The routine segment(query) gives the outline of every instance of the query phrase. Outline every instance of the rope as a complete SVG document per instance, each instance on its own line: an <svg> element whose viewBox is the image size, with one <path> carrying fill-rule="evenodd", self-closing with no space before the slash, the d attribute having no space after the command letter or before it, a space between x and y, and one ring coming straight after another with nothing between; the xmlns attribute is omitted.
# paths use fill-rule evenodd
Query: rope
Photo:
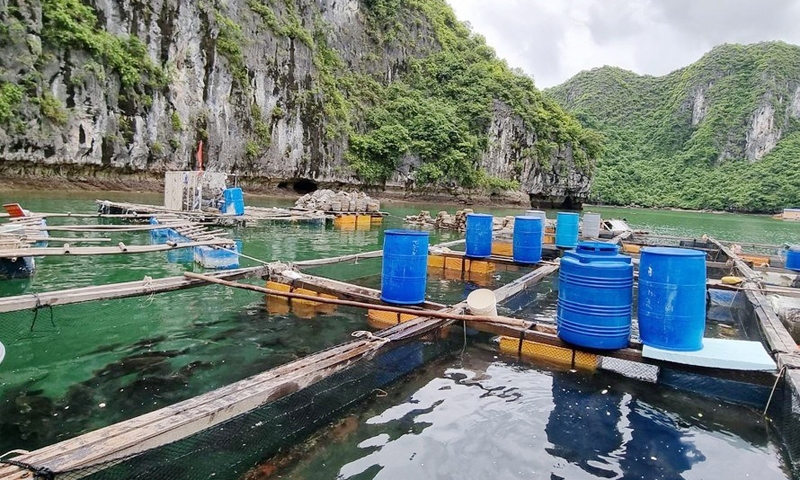
<svg viewBox="0 0 800 480"><path fill-rule="evenodd" d="M357 338L361 338L363 337L368 340L378 342L382 345L382 344L389 343L391 340L387 338L379 337L375 335L371 332L362 330L352 332L351 336Z"/></svg>
<svg viewBox="0 0 800 480"><path fill-rule="evenodd" d="M531 322L531 323L528 327L521 329L520 330L519 336L518 351L517 350L518 359L521 358L521 354L524 340L525 334L526 331L535 329L537 322Z"/></svg>
<svg viewBox="0 0 800 480"><path fill-rule="evenodd" d="M9 455L15 454L16 455L22 455L30 453L29 451L21 449L15 449L0 455L0 460Z"/></svg>
<svg viewBox="0 0 800 480"><path fill-rule="evenodd" d="M13 460L6 460L0 459L0 463L2 463L14 466L33 472L34 476L33 477L34 479L55 480L56 477L55 472L46 467L36 467L32 465L22 462Z"/></svg>
<svg viewBox="0 0 800 480"><path fill-rule="evenodd" d="M463 321L462 324L463 336L463 340L462 349L460 353L460 356L463 362L463 356L465 352L467 344L467 328L466 321Z"/></svg>
<svg viewBox="0 0 800 480"><path fill-rule="evenodd" d="M52 305L48 304L43 306L40 297L35 293L31 294L36 298L36 304L33 309L34 311L34 316L31 324L30 331L33 332L34 328L38 315L40 309L45 307L49 308L50 317L51 325L55 328L53 309Z"/></svg>
<svg viewBox="0 0 800 480"><path fill-rule="evenodd" d="M769 407L775 391L779 382L786 370L788 366L783 365L780 370L778 374L775 382L773 386L764 410L761 416L766 416Z"/></svg>
<svg viewBox="0 0 800 480"><path fill-rule="evenodd" d="M155 294L155 290L153 286L153 281L152 277L146 275L143 279L143 287L150 292L148 299L147 306L151 305L154 299Z"/></svg>
<svg viewBox="0 0 800 480"><path fill-rule="evenodd" d="M240 252L222 247L218 246L216 248L227 252L232 253L241 257L244 258L254 261L263 265L269 265L269 262L264 261L260 259L250 256L244 254Z"/></svg>

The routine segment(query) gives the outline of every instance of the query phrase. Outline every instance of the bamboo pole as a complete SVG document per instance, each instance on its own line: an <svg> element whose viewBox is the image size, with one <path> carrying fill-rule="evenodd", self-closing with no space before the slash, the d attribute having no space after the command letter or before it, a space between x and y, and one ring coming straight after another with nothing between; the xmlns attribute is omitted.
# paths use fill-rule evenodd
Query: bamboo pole
<svg viewBox="0 0 800 480"><path fill-rule="evenodd" d="M40 247L9 249L0 250L0 258L14 258L32 256L47 256L104 255L126 253L145 253L166 251L181 248L204 246L223 246L232 244L231 240L224 239L216 240L196 242L171 243L152 245L136 245L126 246L126 251L121 251L119 247L92 246L90 247L70 247L68 243L64 244L63 248L53 247Z"/></svg>
<svg viewBox="0 0 800 480"><path fill-rule="evenodd" d="M183 276L168 277L151 279L147 278L135 281L85 287L32 294L26 294L10 297L0 297L0 314L10 312L47 306L67 305L97 300L105 300L149 295L202 286L208 284L195 280L190 280ZM261 266L230 270L224 270L210 275L231 279L242 278L262 277L269 274L269 267Z"/></svg>
<svg viewBox="0 0 800 480"><path fill-rule="evenodd" d="M80 213L64 212L60 213L54 212L31 212L30 216L24 218L100 218L123 219L147 219L151 217L162 218L175 218L175 214L168 213L160 214L114 214L92 213ZM4 218L8 217L8 214L0 214L0 218Z"/></svg>
<svg viewBox="0 0 800 480"><path fill-rule="evenodd" d="M48 237L43 236L37 237L20 236L20 240L27 243L30 242L64 242L87 243L95 243L110 242L111 238L95 237Z"/></svg>
<svg viewBox="0 0 800 480"><path fill-rule="evenodd" d="M417 309L384 305L378 305L355 301L336 299L275 290L253 285L229 281L192 272L184 272L184 277L201 280L230 287L249 290L269 295L298 299L330 304L397 313L450 320L477 322L490 322L519 327L525 327L530 326L532 322L501 316L469 315L456 314L424 309Z"/></svg>
<svg viewBox="0 0 800 480"><path fill-rule="evenodd" d="M178 225L173 224L141 225L66 225L51 226L35 225L25 226L28 230L51 231L89 232L122 232L145 231L180 227L193 226L197 224L186 222Z"/></svg>

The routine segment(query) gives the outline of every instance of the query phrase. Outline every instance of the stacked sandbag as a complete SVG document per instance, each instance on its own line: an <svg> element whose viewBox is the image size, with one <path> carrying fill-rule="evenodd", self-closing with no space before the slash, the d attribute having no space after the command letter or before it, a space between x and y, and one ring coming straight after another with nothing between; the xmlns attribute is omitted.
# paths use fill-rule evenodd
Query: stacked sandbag
<svg viewBox="0 0 800 480"><path fill-rule="evenodd" d="M455 229L455 217L451 215L446 211L440 211L437 215L434 224L436 228L447 229Z"/></svg>
<svg viewBox="0 0 800 480"><path fill-rule="evenodd" d="M429 211L422 210L419 215L410 215L406 216L404 221L409 224L417 226L435 226L435 220L431 216Z"/></svg>
<svg viewBox="0 0 800 480"><path fill-rule="evenodd" d="M322 189L303 196L295 202L295 207L309 210L339 212L380 212L380 202L371 198L363 192L347 192L341 191L337 192L327 189Z"/></svg>

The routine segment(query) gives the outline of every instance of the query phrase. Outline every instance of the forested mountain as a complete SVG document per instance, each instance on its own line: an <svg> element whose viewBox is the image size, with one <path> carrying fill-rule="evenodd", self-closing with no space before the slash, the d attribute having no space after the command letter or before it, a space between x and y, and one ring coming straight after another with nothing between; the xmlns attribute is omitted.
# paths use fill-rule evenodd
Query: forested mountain
<svg viewBox="0 0 800 480"><path fill-rule="evenodd" d="M534 87L532 79L513 73L483 40L457 19L445 0L152 0L7 0L0 3L0 175L145 176L160 177L164 170L194 168L199 147L207 169L240 174L246 183L273 185L312 184L366 185L411 191L468 192L473 190L522 192L539 204L579 203L587 194L599 139Z"/></svg>
<svg viewBox="0 0 800 480"><path fill-rule="evenodd" d="M582 72L566 82L544 92L557 100L586 126L599 130L606 137L605 151L597 165L591 196L592 201L619 205L666 206L687 208L765 212L800 204L800 47L780 42L771 42L749 45L720 45L693 64L662 77L642 76L615 67L604 67Z"/></svg>

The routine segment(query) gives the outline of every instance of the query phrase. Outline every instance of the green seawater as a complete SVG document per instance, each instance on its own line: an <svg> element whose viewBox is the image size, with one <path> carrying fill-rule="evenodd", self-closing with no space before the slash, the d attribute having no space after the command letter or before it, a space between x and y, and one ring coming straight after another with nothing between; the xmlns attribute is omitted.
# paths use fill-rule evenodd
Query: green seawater
<svg viewBox="0 0 800 480"><path fill-rule="evenodd" d="M756 413L748 409L704 401L627 381L611 387L608 378L511 363L502 357L469 347L461 357L443 359L407 381L392 385L389 395L355 408L358 429L294 464L285 474L290 478L507 478L624 478L649 465L665 478L723 478L722 472L751 472L751 465L762 465L758 478L787 478L779 445ZM17 448L34 449L192 397L350 339L352 331L370 329L362 311L344 307L322 314L276 309L257 293L210 286L162 294L0 314L0 339L8 350L0 369L0 453ZM455 205L383 204L391 216L368 230L343 231L334 227L274 224L228 230L231 238L243 241L243 254L266 261L314 259L380 249L383 229L403 227L402 217L422 211L456 210ZM136 255L38 258L34 278L0 282L0 296L42 292L171 276L201 270L190 262L171 262L165 252ZM705 234L722 239L771 244L800 243L800 223L775 221L765 216L596 208L606 218L626 218L632 227L660 234L695 237ZM162 195L122 193L1 192L2 203L17 202L35 212L95 213L95 198L160 205ZM455 304L476 287L498 288L521 272L499 271L477 283L429 275L427 293L431 300ZM374 287L379 286L380 260L374 259L316 269L315 273ZM552 429L565 429L580 434L578 422L600 431L615 430L600 455L592 445L557 438ZM111 243L150 244L149 232L115 234ZM267 207L293 205L292 200L245 196L246 204ZM431 231L430 244L461 238L457 232ZM50 218L48 225L93 224L95 219ZM502 215L520 214L522 209L472 207L477 211ZM597 412L570 420L569 405ZM647 446L641 435L652 435L664 441ZM541 314L552 316L552 305L545 305ZM257 266L258 262L242 259L241 266ZM78 236L83 234L51 232L55 236ZM495 395L509 389L510 396Z"/></svg>

